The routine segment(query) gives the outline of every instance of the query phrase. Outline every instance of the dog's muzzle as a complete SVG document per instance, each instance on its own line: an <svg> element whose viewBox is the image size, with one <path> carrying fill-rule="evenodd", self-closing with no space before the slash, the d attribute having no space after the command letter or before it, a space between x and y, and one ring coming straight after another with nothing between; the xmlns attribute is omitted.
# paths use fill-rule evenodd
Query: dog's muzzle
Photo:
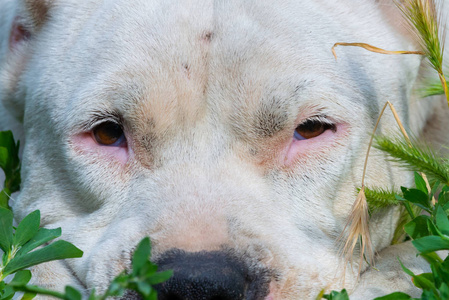
<svg viewBox="0 0 449 300"><path fill-rule="evenodd" d="M173 276L167 281L158 285L155 287L158 292L158 300L215 300L264 299L268 293L269 280L267 274L269 272L252 270L240 259L221 251L190 253L178 250L170 250L159 258L156 262L160 271L173 270ZM133 293L129 293L121 299L138 299Z"/></svg>

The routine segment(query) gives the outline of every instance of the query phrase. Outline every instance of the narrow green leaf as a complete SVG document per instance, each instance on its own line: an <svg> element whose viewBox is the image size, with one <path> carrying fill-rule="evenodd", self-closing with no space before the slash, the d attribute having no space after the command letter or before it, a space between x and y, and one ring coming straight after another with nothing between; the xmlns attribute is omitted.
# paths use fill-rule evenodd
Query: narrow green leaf
<svg viewBox="0 0 449 300"><path fill-rule="evenodd" d="M135 275L139 274L140 269L142 268L149 259L149 256L151 252L151 248L150 241L148 237L142 239L138 245L133 255L132 262L132 274Z"/></svg>
<svg viewBox="0 0 449 300"><path fill-rule="evenodd" d="M423 178L419 173L415 172L414 173L415 185L418 190L420 190L426 194L428 194L428 192L425 180Z"/></svg>
<svg viewBox="0 0 449 300"><path fill-rule="evenodd" d="M437 207L436 218L436 224L439 230L444 234L449 236L449 222L447 214L446 214L441 206L439 206Z"/></svg>
<svg viewBox="0 0 449 300"><path fill-rule="evenodd" d="M434 281L433 282L433 277L432 273L423 273L413 277L413 280L412 280L415 286L421 289L426 290L431 290L437 293L437 292Z"/></svg>
<svg viewBox="0 0 449 300"><path fill-rule="evenodd" d="M395 292L384 296L375 298L374 300L404 300L411 299L411 296L402 292Z"/></svg>
<svg viewBox="0 0 449 300"><path fill-rule="evenodd" d="M82 294L77 290L72 287L68 286L66 286L65 289L65 299L68 300L81 300L82 298Z"/></svg>
<svg viewBox="0 0 449 300"><path fill-rule="evenodd" d="M439 205L443 207L444 209L446 205L449 201L449 192L447 191L443 191L441 192L440 193L438 197L438 201Z"/></svg>
<svg viewBox="0 0 449 300"><path fill-rule="evenodd" d="M427 253L442 250L449 250L449 240L447 239L443 239L442 237L438 236L427 236L412 241L413 244L418 251L422 253Z"/></svg>
<svg viewBox="0 0 449 300"><path fill-rule="evenodd" d="M402 203L408 213L413 220L416 216L415 212L414 214L414 209L411 208L410 203L406 201L406 200L402 198L397 195L396 195L398 200L402 201Z"/></svg>
<svg viewBox="0 0 449 300"><path fill-rule="evenodd" d="M61 236L61 228L52 229L40 228L36 235L29 240L26 244L21 247L16 256L20 256L27 253L44 244L45 243L50 241L60 236Z"/></svg>
<svg viewBox="0 0 449 300"><path fill-rule="evenodd" d="M10 209L8 204L10 196L10 193L8 189L6 188L4 188L4 189L0 191L0 208L8 209L8 210Z"/></svg>
<svg viewBox="0 0 449 300"><path fill-rule="evenodd" d="M13 244L17 247L23 246L27 242L36 235L39 230L40 220L40 213L38 209L25 217L20 223L15 231L15 235L13 240Z"/></svg>
<svg viewBox="0 0 449 300"><path fill-rule="evenodd" d="M405 267L400 259L398 257L398 261L399 261L402 268L404 272L410 276L414 277L415 275L412 271Z"/></svg>
<svg viewBox="0 0 449 300"><path fill-rule="evenodd" d="M10 251L12 243L13 237L13 215L11 211L7 209L3 208L0 208L0 247L3 251L3 252L7 253Z"/></svg>
<svg viewBox="0 0 449 300"><path fill-rule="evenodd" d="M6 169L8 160L9 158L9 154L8 150L4 147L0 147L0 169L1 167L4 171Z"/></svg>
<svg viewBox="0 0 449 300"><path fill-rule="evenodd" d="M59 240L45 247L23 255L24 256L16 257L11 260L4 270L4 274L10 274L18 270L22 269L45 262L62 259L71 258L75 258L83 256L83 252L72 244L66 241Z"/></svg>
<svg viewBox="0 0 449 300"><path fill-rule="evenodd" d="M424 82L423 87L419 88L418 91L419 92L421 97L423 98L436 95L444 95L444 89L442 84L441 81L437 80L432 81L428 80L426 81L428 82Z"/></svg>
<svg viewBox="0 0 449 300"><path fill-rule="evenodd" d="M18 160L18 156L16 154L17 151L12 132L10 131L0 131L0 167L4 170L6 178L10 177L13 171L16 166L16 161Z"/></svg>
<svg viewBox="0 0 449 300"><path fill-rule="evenodd" d="M43 288L33 285L26 285L24 286L20 285L16 286L13 284L10 285L13 286L16 291L22 291L28 293L35 294L46 295L61 299L65 299L65 295L59 292L54 291Z"/></svg>
<svg viewBox="0 0 449 300"><path fill-rule="evenodd" d="M440 181L437 180L433 185L429 196L430 199L435 195L437 191L441 184L440 185Z"/></svg>
<svg viewBox="0 0 449 300"><path fill-rule="evenodd" d="M17 286L18 285L25 285L30 281L31 277L31 272L28 270L21 270L17 272L11 282L13 284Z"/></svg>

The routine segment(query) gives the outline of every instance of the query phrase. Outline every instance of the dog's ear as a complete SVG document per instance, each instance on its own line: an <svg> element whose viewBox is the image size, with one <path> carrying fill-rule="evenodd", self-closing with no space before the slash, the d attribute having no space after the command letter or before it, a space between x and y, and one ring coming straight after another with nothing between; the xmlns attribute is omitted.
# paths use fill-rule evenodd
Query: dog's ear
<svg viewBox="0 0 449 300"><path fill-rule="evenodd" d="M24 105L23 101L25 92L20 90L21 77L25 69L30 56L32 52L32 43L35 37L39 32L48 17L49 9L52 4L53 0L19 0L17 1L6 1L1 8L0 19L4 19L0 23L0 100L3 105L16 119L21 120L23 116Z"/></svg>

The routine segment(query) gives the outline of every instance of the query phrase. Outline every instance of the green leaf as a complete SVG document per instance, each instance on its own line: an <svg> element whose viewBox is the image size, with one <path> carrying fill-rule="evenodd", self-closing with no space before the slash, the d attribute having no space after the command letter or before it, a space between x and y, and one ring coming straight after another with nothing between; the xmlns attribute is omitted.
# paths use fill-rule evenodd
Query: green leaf
<svg viewBox="0 0 449 300"><path fill-rule="evenodd" d="M402 292L395 292L384 296L375 298L374 300L402 300L411 299L411 296Z"/></svg>
<svg viewBox="0 0 449 300"><path fill-rule="evenodd" d="M37 294L36 293L32 293L26 292L28 293L24 293L23 298L22 296L21 300L30 300L35 298Z"/></svg>
<svg viewBox="0 0 449 300"><path fill-rule="evenodd" d="M449 192L447 191L441 191L438 197L438 204L443 207L444 210L448 209L449 207L447 209L446 206L448 205L449 201Z"/></svg>
<svg viewBox="0 0 449 300"><path fill-rule="evenodd" d="M33 285L26 285L24 286L20 285L16 286L13 284L10 285L14 287L14 289L18 291L22 291L26 293L34 294L47 295L52 296L56 298L63 299L65 299L65 295L61 293L43 288Z"/></svg>
<svg viewBox="0 0 449 300"><path fill-rule="evenodd" d="M89 296L88 300L96 300L97 298L95 294L95 289L94 287L91 291L90 295Z"/></svg>
<svg viewBox="0 0 449 300"><path fill-rule="evenodd" d="M2 208L10 210L8 203L10 196L11 193L10 193L9 189L5 188L4 189L0 191L0 208Z"/></svg>
<svg viewBox="0 0 449 300"><path fill-rule="evenodd" d="M4 269L4 274L10 274L15 272L18 270L30 267L45 262L62 259L71 258L75 258L83 256L83 252L72 244L66 241L59 240L45 247L12 259Z"/></svg>
<svg viewBox="0 0 449 300"><path fill-rule="evenodd" d="M412 276L412 277L416 275L410 270L403 265L402 261L398 258L398 262L399 261L402 268L404 272L410 276Z"/></svg>
<svg viewBox="0 0 449 300"><path fill-rule="evenodd" d="M415 185L418 190L420 190L426 194L428 194L427 186L425 181L421 175L419 173L415 172L414 171Z"/></svg>
<svg viewBox="0 0 449 300"><path fill-rule="evenodd" d="M3 208L0 208L0 247L3 251L3 252L7 253L10 251L12 243L13 237L13 215L11 211L7 209Z"/></svg>
<svg viewBox="0 0 449 300"><path fill-rule="evenodd" d="M77 290L72 287L68 286L66 286L65 289L65 299L68 300L81 300L82 298L82 294Z"/></svg>
<svg viewBox="0 0 449 300"><path fill-rule="evenodd" d="M31 277L31 272L28 270L21 270L17 272L14 277L10 283L10 284L19 285L25 285L30 281Z"/></svg>
<svg viewBox="0 0 449 300"><path fill-rule="evenodd" d="M173 271L171 270L165 270L167 271L159 272L154 274L146 280L152 285L155 285L166 281L172 277L173 275Z"/></svg>
<svg viewBox="0 0 449 300"><path fill-rule="evenodd" d="M439 236L426 236L428 237L423 237L412 241L413 244L417 250L421 253L427 253L435 251L444 250L449 250L449 240L443 238Z"/></svg>
<svg viewBox="0 0 449 300"><path fill-rule="evenodd" d="M20 223L15 231L15 235L13 240L13 244L17 247L23 246L27 242L36 235L39 230L40 220L40 213L38 209L25 217Z"/></svg>
<svg viewBox="0 0 449 300"><path fill-rule="evenodd" d="M0 298L0 300L9 300L13 298L15 294L15 292L12 286L8 285L3 290L3 292Z"/></svg>
<svg viewBox="0 0 449 300"><path fill-rule="evenodd" d="M50 241L60 236L61 236L61 228L51 229L41 228L34 237L33 237L24 245L22 247L15 256L20 256L29 252L49 241Z"/></svg>
<svg viewBox="0 0 449 300"><path fill-rule="evenodd" d="M444 95L444 89L442 84L440 80L430 81L428 79L428 82L425 82L423 87L418 89L419 92L422 98L438 95Z"/></svg>
<svg viewBox="0 0 449 300"><path fill-rule="evenodd" d="M9 153L6 147L0 147L0 168L3 168L1 169L6 170L7 164L9 157ZM5 174L6 176L6 171Z"/></svg>
<svg viewBox="0 0 449 300"><path fill-rule="evenodd" d="M341 292L333 291L329 294L327 294L323 295L323 298L330 300L349 300L349 297L346 290L344 288Z"/></svg>
<svg viewBox="0 0 449 300"><path fill-rule="evenodd" d="M445 212L440 206L437 207L436 218L436 225L441 232L446 235L449 235L449 222L447 214Z"/></svg>
<svg viewBox="0 0 449 300"><path fill-rule="evenodd" d="M429 217L424 215L420 215L405 225L404 228L405 232L413 239L415 239L429 235L429 232L427 222L429 219Z"/></svg>
<svg viewBox="0 0 449 300"><path fill-rule="evenodd" d="M148 283L144 281L138 281L137 284L138 292L142 294L143 296L148 297L152 291L152 286Z"/></svg>
<svg viewBox="0 0 449 300"><path fill-rule="evenodd" d="M110 296L121 296L123 295L128 284L128 275L126 275L124 271L122 273L115 277L111 283L110 284L107 290L107 295Z"/></svg>
<svg viewBox="0 0 449 300"><path fill-rule="evenodd" d="M135 275L139 274L140 270L145 264L149 259L149 256L151 252L151 248L150 241L148 237L142 239L138 245L133 255L132 262L132 274Z"/></svg>
<svg viewBox="0 0 449 300"><path fill-rule="evenodd" d="M0 167L4 170L6 178L10 177L19 164L18 152L18 148L19 144L16 145L11 131L0 131Z"/></svg>
<svg viewBox="0 0 449 300"><path fill-rule="evenodd" d="M435 291L431 290L423 290L421 297L422 300L441 300L441 298L437 295Z"/></svg>
<svg viewBox="0 0 449 300"><path fill-rule="evenodd" d="M433 235L437 236L442 235L442 234L438 229L432 219L429 218L427 221L427 226L429 231L429 235Z"/></svg>
<svg viewBox="0 0 449 300"><path fill-rule="evenodd" d="M412 280L415 286L421 289L426 290L431 290L437 293L437 292L433 278L433 274L431 273L424 273L414 276Z"/></svg>
<svg viewBox="0 0 449 300"><path fill-rule="evenodd" d="M439 289L440 295L442 300L443 299L449 299L449 287L446 283L442 283Z"/></svg>
<svg viewBox="0 0 449 300"><path fill-rule="evenodd" d="M403 191L403 195L406 200L423 209L429 212L430 214L430 206L429 202L428 195L420 190L416 189L409 189L401 187L402 191Z"/></svg>

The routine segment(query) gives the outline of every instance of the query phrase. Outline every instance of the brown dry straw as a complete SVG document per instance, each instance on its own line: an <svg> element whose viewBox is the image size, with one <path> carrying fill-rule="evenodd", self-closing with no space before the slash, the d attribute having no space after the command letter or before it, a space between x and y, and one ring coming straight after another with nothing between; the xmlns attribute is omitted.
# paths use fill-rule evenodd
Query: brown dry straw
<svg viewBox="0 0 449 300"><path fill-rule="evenodd" d="M352 264L354 251L357 244L360 246L360 256L358 270L358 277L360 274L364 257L369 265L374 265L374 253L370 236L369 227L369 217L368 206L364 190L365 186L364 182L366 173L368 159L375 133L386 108L389 106L398 125L404 137L411 147L411 143L408 135L393 105L387 100L381 111L371 136L367 151L363 170L361 188L353 205L344 229L337 241L341 241L347 231L347 236L342 250L345 260L345 267L350 263Z"/></svg>
<svg viewBox="0 0 449 300"><path fill-rule="evenodd" d="M331 50L336 60L337 60L337 56L335 50L336 46L351 46L360 47L372 52L383 54L397 55L410 54L414 54L422 55L426 54L422 51L392 51L386 50L364 43L346 43L340 42L334 44Z"/></svg>

